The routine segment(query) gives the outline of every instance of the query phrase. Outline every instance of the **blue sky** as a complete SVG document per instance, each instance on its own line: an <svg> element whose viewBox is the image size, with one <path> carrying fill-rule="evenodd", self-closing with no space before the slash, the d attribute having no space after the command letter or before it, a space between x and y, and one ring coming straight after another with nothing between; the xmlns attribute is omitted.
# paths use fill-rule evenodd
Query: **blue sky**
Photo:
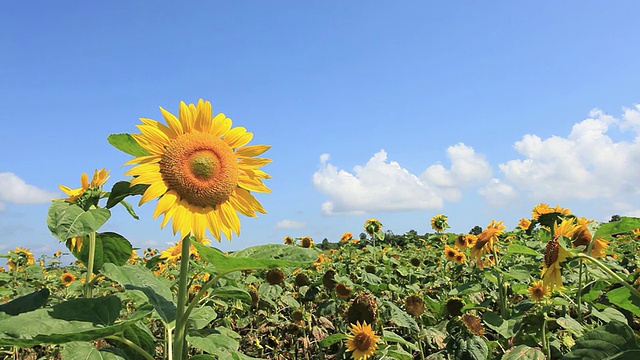
<svg viewBox="0 0 640 360"><path fill-rule="evenodd" d="M57 185L78 186L81 173L104 167L111 170L109 186L124 178L128 156L111 147L106 139L110 133L135 132L140 117L162 120L159 105L175 113L180 101L211 100L215 112L222 112L255 134L252 144L273 145L266 155L274 160L263 169L273 176L266 182L274 193L256 195L269 214L254 218L242 218L242 234L218 245L226 251L264 243L280 243L285 235L337 241L344 231L360 234L364 220L374 216L395 233L430 231L429 219L437 213L447 214L453 232L466 232L475 225L486 226L492 219L503 220L510 230L540 202L569 207L577 215L604 222L614 214L640 216L640 139L639 2L572 1L541 3L503 1L397 2L365 1L205 1L185 3L162 1L79 2L70 7L50 2L8 2L0 15L0 126L0 252L22 245L40 254L64 248L48 233L44 218L51 198L63 196ZM176 239L169 228L162 230L152 217L153 202L136 209L142 220L131 219L119 206L103 230L120 232L137 247L163 248Z"/></svg>

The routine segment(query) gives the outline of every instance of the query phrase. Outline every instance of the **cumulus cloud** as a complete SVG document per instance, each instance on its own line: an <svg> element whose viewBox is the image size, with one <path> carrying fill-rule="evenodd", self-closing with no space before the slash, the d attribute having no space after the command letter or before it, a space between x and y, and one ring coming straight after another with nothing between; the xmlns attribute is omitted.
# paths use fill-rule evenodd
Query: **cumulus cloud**
<svg viewBox="0 0 640 360"><path fill-rule="evenodd" d="M432 164L419 176L413 174L395 161L388 161L386 151L381 150L370 158L365 165L355 166L351 172L340 169L329 163L329 154L320 155L320 169L313 174L313 182L316 189L328 196L329 200L322 204L322 212L327 215L348 214L363 214L375 211L389 211L442 208L445 200L456 200L460 198L462 189L481 183L491 177L491 168L487 161L470 147L461 143L447 148L447 155L451 163L450 169L440 164Z"/></svg>
<svg viewBox="0 0 640 360"><path fill-rule="evenodd" d="M637 165L640 158L640 138L636 136L632 142L614 141L608 134L611 128L618 128L622 131L630 129L637 133L640 129L640 105L624 110L622 118L618 119L598 109L592 110L586 119L573 125L571 131L566 137L554 136L544 139L532 134L528 134L514 144L514 149L524 157L500 164L499 168L504 175L504 181L521 191L527 193L530 199L537 201L553 198L558 200L575 199L613 198L623 196L640 195L640 169Z"/></svg>
<svg viewBox="0 0 640 360"><path fill-rule="evenodd" d="M29 204L44 203L48 202L52 199L60 196L58 193L46 191L30 185L13 173L9 172L0 173L0 207L0 208L4 208L1 203L5 202L19 204Z"/></svg>
<svg viewBox="0 0 640 360"><path fill-rule="evenodd" d="M298 221L287 219L283 219L285 220L278 221L275 226L275 228L280 229L293 229L302 228L306 226L306 223Z"/></svg>
<svg viewBox="0 0 640 360"><path fill-rule="evenodd" d="M479 194L483 196L486 200L489 206L497 207L501 207L506 206L511 203L519 197L517 190L512 186L503 182L499 179L493 177L486 185L478 190Z"/></svg>

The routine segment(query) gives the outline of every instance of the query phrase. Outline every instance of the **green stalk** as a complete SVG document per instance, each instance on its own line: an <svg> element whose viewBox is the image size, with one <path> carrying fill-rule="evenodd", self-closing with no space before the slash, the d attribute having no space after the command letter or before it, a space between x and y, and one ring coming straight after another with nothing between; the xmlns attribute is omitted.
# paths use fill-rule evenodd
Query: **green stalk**
<svg viewBox="0 0 640 360"><path fill-rule="evenodd" d="M133 342L121 335L120 336L110 335L112 336L107 336L106 339L110 339L115 340L121 342L135 350L137 352L145 358L145 359L150 360L154 360L154 358L147 352L139 346Z"/></svg>
<svg viewBox="0 0 640 360"><path fill-rule="evenodd" d="M186 328L187 322L183 316L188 298L188 290L187 288L189 273L190 241L191 243L190 233L182 239L182 249L180 263L180 267L178 289L178 302L176 312L176 320L173 341L174 339L173 352L177 360L185 360L184 356L186 351Z"/></svg>
<svg viewBox="0 0 640 360"><path fill-rule="evenodd" d="M547 337L546 333L547 319L546 313L545 312L543 322L541 330L542 336L542 340L543 350L545 350L546 356L547 359L551 359L551 355L550 346Z"/></svg>
<svg viewBox="0 0 640 360"><path fill-rule="evenodd" d="M579 274L578 289L577 298L577 302L578 322L582 322L581 304L581 300L583 271L584 265L583 261L580 261Z"/></svg>
<svg viewBox="0 0 640 360"><path fill-rule="evenodd" d="M495 244L492 250L495 262L495 268L498 270L496 271L498 278L498 282L499 304L501 315L503 319L508 319L508 315L506 305L506 291L504 287L503 281L504 279L501 272L500 272L498 267L499 263L496 249Z"/></svg>
<svg viewBox="0 0 640 360"><path fill-rule="evenodd" d="M581 253L574 255L579 258L584 258L590 261L604 271L618 282L624 286L635 296L640 299L640 292L637 290L605 265L596 259L588 255Z"/></svg>
<svg viewBox="0 0 640 360"><path fill-rule="evenodd" d="M93 269L95 260L96 236L96 232L91 232L89 235L89 249L86 279L85 282L84 288L86 298L92 298L92 294L93 286L91 283L93 273Z"/></svg>

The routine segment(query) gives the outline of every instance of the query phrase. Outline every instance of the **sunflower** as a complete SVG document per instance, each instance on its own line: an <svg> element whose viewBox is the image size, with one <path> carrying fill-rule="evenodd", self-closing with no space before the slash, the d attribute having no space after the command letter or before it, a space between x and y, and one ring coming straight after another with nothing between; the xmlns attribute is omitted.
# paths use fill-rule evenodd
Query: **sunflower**
<svg viewBox="0 0 640 360"><path fill-rule="evenodd" d="M463 314L461 318L467 330L471 333L478 336L482 336L484 332L484 329L482 325L482 321L476 316L475 316L468 314Z"/></svg>
<svg viewBox="0 0 640 360"><path fill-rule="evenodd" d="M453 261L459 264L465 263L466 257L465 253L461 252L457 252L457 253Z"/></svg>
<svg viewBox="0 0 640 360"><path fill-rule="evenodd" d="M503 232L506 227L502 221L497 222L493 219L484 231L477 236L477 240L475 244L471 250L471 257L475 258L477 266L483 263L481 258L483 254L489 254L493 252L494 243L498 241L498 236Z"/></svg>
<svg viewBox="0 0 640 360"><path fill-rule="evenodd" d="M182 252L182 241L178 241L172 246L160 252L160 258L168 261L166 262L171 262L175 263L181 258ZM195 256L196 258L199 257L197 249L192 245L190 247L190 254ZM206 245L210 244L209 240L205 238L201 242Z"/></svg>
<svg viewBox="0 0 640 360"><path fill-rule="evenodd" d="M350 305L344 315L345 321L350 324L355 324L359 322L363 322L371 324L375 323L377 318L376 314L377 312L377 303L375 298L365 293L360 293L356 298L352 300Z"/></svg>
<svg viewBox="0 0 640 360"><path fill-rule="evenodd" d="M159 199L152 217L164 216L160 227L164 227L172 217L172 233L180 232L182 238L190 233L199 241L203 240L207 230L220 242L222 232L230 240L233 232L240 234L240 222L237 212L250 217L256 217L256 212L267 213L250 192L271 192L261 181L271 177L258 168L269 163L270 159L254 157L268 150L271 146L261 145L245 146L254 136L243 127L231 128L232 121L221 113L213 117L210 102L200 99L197 105L180 103L179 118L164 109L160 109L168 126L154 120L141 118L142 124L137 126L141 133L132 135L139 145L147 151L150 155L139 156L129 161L125 165L138 164L124 174L135 177L130 185L144 184L149 186L140 199L140 205L155 198Z"/></svg>
<svg viewBox="0 0 640 360"><path fill-rule="evenodd" d="M554 222L553 227L553 236L563 236L571 239L575 232L580 229L580 225L576 224L572 218L566 218L561 221L558 226L558 222Z"/></svg>
<svg viewBox="0 0 640 360"><path fill-rule="evenodd" d="M524 230L528 230L531 224L531 222L529 219L523 218L521 219L520 220L518 226L519 227Z"/></svg>
<svg viewBox="0 0 640 360"><path fill-rule="evenodd" d="M353 238L353 234L350 232L345 232L341 237L340 242L344 243L347 242Z"/></svg>
<svg viewBox="0 0 640 360"><path fill-rule="evenodd" d="M271 285L281 285L283 284L285 279L285 275L283 271L279 269L275 268L276 269L271 269L266 273L265 278L265 282L266 282Z"/></svg>
<svg viewBox="0 0 640 360"><path fill-rule="evenodd" d="M451 261L455 261L456 257L458 253L459 252L447 245L445 245L444 254L447 259Z"/></svg>
<svg viewBox="0 0 640 360"><path fill-rule="evenodd" d="M528 291L532 299L536 301L539 301L546 296L548 296L550 292L548 287L544 286L543 281L544 280L540 280L535 282L534 282L531 287L528 288Z"/></svg>
<svg viewBox="0 0 640 360"><path fill-rule="evenodd" d="M284 238L284 244L289 245L293 245L294 243L294 241L292 237L291 236L287 236L285 237Z"/></svg>
<svg viewBox="0 0 640 360"><path fill-rule="evenodd" d="M372 236L380 231L380 230L383 226L380 221L374 218L369 218L371 219L366 220L364 224L364 230L371 236Z"/></svg>
<svg viewBox="0 0 640 360"><path fill-rule="evenodd" d="M548 205L544 203L537 204L532 210L532 219L538 220L541 215L552 213L558 213L561 215L571 215L570 209L566 208L563 208L558 205L555 206L555 208L552 208Z"/></svg>
<svg viewBox="0 0 640 360"><path fill-rule="evenodd" d="M350 334L346 334L347 339L346 343L347 351L352 351L352 358L357 360L361 359L365 360L370 356L374 354L377 347L377 343L381 337L375 335L370 325L365 322L363 323L358 322L355 324L351 324L349 328Z"/></svg>
<svg viewBox="0 0 640 360"><path fill-rule="evenodd" d="M68 287L76 278L74 274L66 272L64 272L60 277L62 284L63 284Z"/></svg>
<svg viewBox="0 0 640 360"><path fill-rule="evenodd" d="M311 284L307 275L303 273L300 273L296 275L294 282L296 286L300 287L305 286Z"/></svg>
<svg viewBox="0 0 640 360"><path fill-rule="evenodd" d="M405 307L407 313L416 317L420 317L424 313L425 309L425 304L422 298L417 295L409 295L405 300Z"/></svg>
<svg viewBox="0 0 640 360"><path fill-rule="evenodd" d="M584 253L588 252L590 245L591 247L591 255L597 258L606 256L605 250L609 247L609 242L601 238L597 238L592 241L592 236L587 227L587 224L593 220L588 220L583 217L577 220L578 229L574 232L571 238L573 247L585 246Z"/></svg>
<svg viewBox="0 0 640 360"><path fill-rule="evenodd" d="M463 250L467 249L467 241L465 237L465 235L458 235L455 242L454 247L459 250Z"/></svg>
<svg viewBox="0 0 640 360"><path fill-rule="evenodd" d="M348 299L351 296L352 292L350 288L350 287L343 283L336 283L334 289L337 296L344 299Z"/></svg>
<svg viewBox="0 0 640 360"><path fill-rule="evenodd" d="M571 254L560 245L557 237L550 239L546 247L543 268L541 275L543 278L543 285L552 289L556 286L559 290L564 288L562 283L561 268L561 263L565 261Z"/></svg>
<svg viewBox="0 0 640 360"><path fill-rule="evenodd" d="M75 203L86 191L90 189L99 188L106 183L109 178L109 172L104 168L100 170L95 170L90 184L88 180L88 175L85 173L81 174L81 187L76 189L72 189L68 187L63 185L59 185L60 190L61 190L69 197L64 200L71 203Z"/></svg>
<svg viewBox="0 0 640 360"><path fill-rule="evenodd" d="M464 300L460 298L456 297L451 297L453 298L449 298L446 302L445 309L447 314L451 316L458 316L462 315L462 309L464 308L465 304Z"/></svg>
<svg viewBox="0 0 640 360"><path fill-rule="evenodd" d="M18 268L23 266L35 264L35 259L33 253L28 249L21 247L16 247L15 250L9 250L8 252L9 254L13 253L17 255L11 256L7 262L9 269L12 270L17 267Z"/></svg>
<svg viewBox="0 0 640 360"><path fill-rule="evenodd" d="M300 246L304 248L311 248L314 244L313 240L312 238L308 236L305 236L300 239Z"/></svg>
<svg viewBox="0 0 640 360"><path fill-rule="evenodd" d="M448 217L442 214L438 214L432 217L430 222L432 229L436 231L437 232L442 232L448 228L449 228L449 226L447 222Z"/></svg>

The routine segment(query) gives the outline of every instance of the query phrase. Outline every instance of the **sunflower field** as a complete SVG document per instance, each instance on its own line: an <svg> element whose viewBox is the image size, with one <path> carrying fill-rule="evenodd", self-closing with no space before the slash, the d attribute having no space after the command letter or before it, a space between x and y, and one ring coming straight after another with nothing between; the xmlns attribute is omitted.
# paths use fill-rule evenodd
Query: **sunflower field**
<svg viewBox="0 0 640 360"><path fill-rule="evenodd" d="M252 193L270 191L263 182L270 176L259 169L271 160L257 157L270 149L266 145L247 145L253 135L241 127L232 128L231 121L222 114L212 115L210 103L201 100L196 104L181 103L178 117L161 108L166 125L151 119L141 118L140 134L109 135L110 144L132 156L129 179L115 182L106 192L110 172L104 169L81 175L79 188L60 186L67 197L52 202L45 220L53 238L64 243L69 251L35 258L29 249L18 247L3 255L7 268L0 268L0 359L17 359L208 360L285 359L505 359L637 359L640 355L640 245L640 219L616 216L607 224L589 220L562 207L537 204L512 230L496 219L465 234L450 233L447 215L434 214L427 232L390 236L379 219L369 219L357 227L360 237L348 231L338 240L317 244L309 236L289 236L271 243L224 254L212 246L208 236L218 240L240 233L240 214L251 217L266 213ZM177 242L167 249L135 249L123 234L99 231L117 204L137 219L131 199L156 203L154 217L162 216L160 227L170 223ZM78 261L64 266L62 257L70 254Z"/></svg>

